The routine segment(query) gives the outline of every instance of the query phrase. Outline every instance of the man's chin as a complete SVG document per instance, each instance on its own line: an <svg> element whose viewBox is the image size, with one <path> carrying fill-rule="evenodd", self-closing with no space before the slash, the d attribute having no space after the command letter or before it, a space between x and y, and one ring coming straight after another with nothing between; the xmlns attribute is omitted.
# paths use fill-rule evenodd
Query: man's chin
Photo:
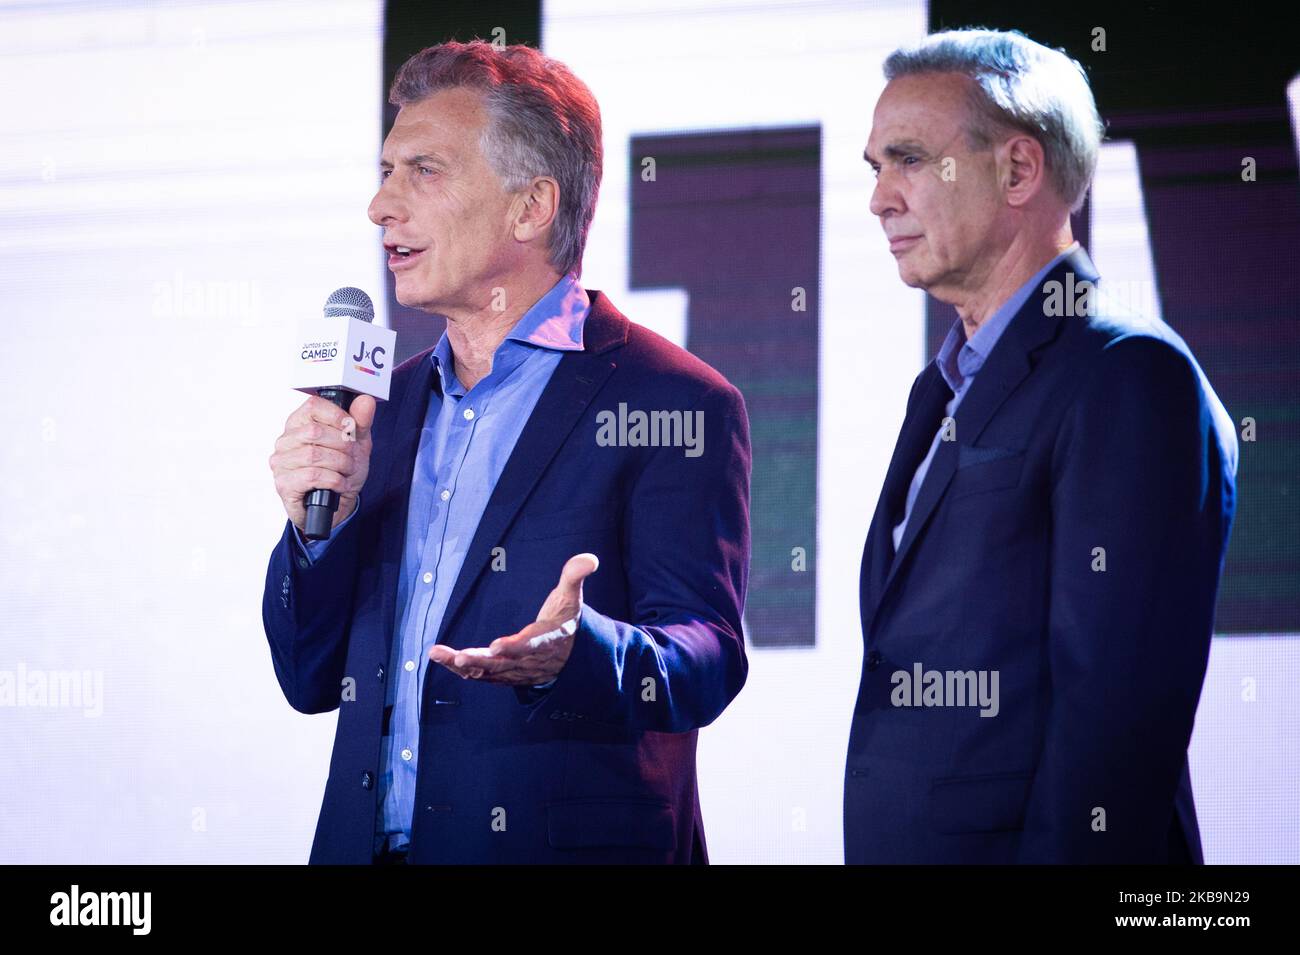
<svg viewBox="0 0 1300 955"><path fill-rule="evenodd" d="M405 283L400 275L395 283L394 294L395 300L402 306L413 309L427 311L431 311L430 304L431 296L428 291L422 287L416 282L408 280Z"/></svg>
<svg viewBox="0 0 1300 955"><path fill-rule="evenodd" d="M914 270L910 269L899 263L899 275L902 282L909 287L925 290L929 283L918 273Z"/></svg>

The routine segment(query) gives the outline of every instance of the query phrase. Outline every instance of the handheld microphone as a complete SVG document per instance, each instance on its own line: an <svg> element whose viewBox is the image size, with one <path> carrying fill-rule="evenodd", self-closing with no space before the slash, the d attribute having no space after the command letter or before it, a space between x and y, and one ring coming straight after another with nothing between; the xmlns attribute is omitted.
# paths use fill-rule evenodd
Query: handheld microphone
<svg viewBox="0 0 1300 955"><path fill-rule="evenodd" d="M374 310L370 297L358 288L344 287L333 292L326 301L322 319L304 323L299 351L294 364L294 388L327 399L347 412L357 394L368 394L380 401L387 400L390 380L389 359L395 352L395 332L373 324ZM323 540L329 537L340 500L338 493L331 489L315 488L303 498L306 511L304 537L309 540Z"/></svg>

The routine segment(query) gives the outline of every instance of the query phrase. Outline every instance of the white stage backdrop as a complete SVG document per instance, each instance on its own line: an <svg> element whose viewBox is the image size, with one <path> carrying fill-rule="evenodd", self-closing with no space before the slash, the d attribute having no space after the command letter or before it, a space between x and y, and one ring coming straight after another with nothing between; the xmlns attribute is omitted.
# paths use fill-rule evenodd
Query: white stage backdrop
<svg viewBox="0 0 1300 955"><path fill-rule="evenodd" d="M0 680L20 690L0 706L0 862L304 862L311 844L336 717L297 715L280 696L260 622L265 562L284 522L266 461L297 395L285 387L285 356L292 327L338 285L359 285L383 305L378 233L364 213L375 186L380 129L381 3L340 0L332 3L28 4L0 9L0 89L33 92L0 100L0 341L11 357L0 504ZM856 591L862 544L912 379L925 361L923 297L902 285L868 206L872 178L861 158L886 52L925 33L924 3L708 2L669 12L650 0L546 2L543 48L569 63L600 99L605 123L605 180L583 274L586 284L607 290L628 315L684 343L687 301L683 290L628 291L629 140L633 135L819 125L822 170L816 647L752 650L749 682L732 707L700 736L700 778L711 857L717 862L840 862L842 766L861 653ZM1300 640L1266 637L1216 639L1191 754L1208 862L1298 861L1295 740L1300 734ZM1107 147L1094 197L1093 252L1103 273L1141 284L1151 272L1133 151L1119 142ZM29 689L43 683L62 690L40 704Z"/></svg>
<svg viewBox="0 0 1300 955"><path fill-rule="evenodd" d="M381 289L377 232L364 213L375 186L381 119L381 4L341 0L331 3L27 4L0 12L0 288L11 422L3 449L0 670L80 680L93 698L86 706L0 707L0 862L305 862L323 789L335 717L306 718L287 707L274 676L259 613L266 561L285 518L266 463L286 417L302 398L285 386L290 331L339 285Z"/></svg>

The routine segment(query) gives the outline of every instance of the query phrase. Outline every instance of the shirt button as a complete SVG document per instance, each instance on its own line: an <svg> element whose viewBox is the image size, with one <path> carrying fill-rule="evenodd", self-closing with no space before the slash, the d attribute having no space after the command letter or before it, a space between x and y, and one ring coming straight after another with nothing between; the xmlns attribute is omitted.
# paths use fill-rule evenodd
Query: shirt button
<svg viewBox="0 0 1300 955"><path fill-rule="evenodd" d="M309 566L309 562L307 558L303 556L299 556L297 559L298 565L301 568L305 568Z"/></svg>
<svg viewBox="0 0 1300 955"><path fill-rule="evenodd" d="M475 416L475 411L471 408L466 408L463 412L463 417L467 420L472 420Z"/></svg>
<svg viewBox="0 0 1300 955"><path fill-rule="evenodd" d="M450 499L451 493L448 489L443 489L440 493L441 500L446 501Z"/></svg>
<svg viewBox="0 0 1300 955"><path fill-rule="evenodd" d="M413 754L411 748L404 748L401 752L401 756L403 760L408 761L412 760Z"/></svg>
<svg viewBox="0 0 1300 955"><path fill-rule="evenodd" d="M431 572L426 572L423 576L422 581L427 584L432 582L433 576Z"/></svg>
<svg viewBox="0 0 1300 955"><path fill-rule="evenodd" d="M404 668L407 672L411 672L415 669L415 665L414 661L409 661L409 660L404 663Z"/></svg>
<svg viewBox="0 0 1300 955"><path fill-rule="evenodd" d="M367 771L361 774L361 784L364 789L368 790L373 787L373 777L372 773Z"/></svg>
<svg viewBox="0 0 1300 955"><path fill-rule="evenodd" d="M379 666L376 675L378 680L382 681L384 677L384 668L381 666Z"/></svg>

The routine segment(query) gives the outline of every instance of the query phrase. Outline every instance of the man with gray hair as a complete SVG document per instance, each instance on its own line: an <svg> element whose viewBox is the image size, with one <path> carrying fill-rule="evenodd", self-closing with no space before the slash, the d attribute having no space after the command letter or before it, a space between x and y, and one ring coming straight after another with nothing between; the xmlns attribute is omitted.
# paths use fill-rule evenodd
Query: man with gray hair
<svg viewBox="0 0 1300 955"><path fill-rule="evenodd" d="M865 546L860 583L864 660L847 755L844 800L845 853L847 862L1201 862L1202 853L1187 765L1187 748L1207 661L1218 584L1235 506L1236 439L1230 419L1183 340L1162 320L1124 315L1107 304L1090 257L1073 239L1069 213L1080 208L1094 172L1103 129L1084 73L1078 63L1015 32L964 30L936 34L889 55L864 157L877 177L871 201L904 282L954 306L958 316L937 355L916 378Z"/></svg>
<svg viewBox="0 0 1300 955"><path fill-rule="evenodd" d="M621 315L603 294L577 282L603 167L599 108L590 91L564 65L528 47L475 43L431 46L402 66L389 97L400 109L383 147L381 184L368 213L382 230L399 302L447 318L442 340L395 369L387 404L359 396L346 412L315 396L292 413L269 461L288 519L269 564L262 612L276 674L289 704L305 714L340 710L333 755L311 855L312 863L432 863L707 862L695 769L697 730L717 717L742 687L748 671L741 625L749 562L749 432L743 397L713 368ZM659 420L693 422L691 439L602 441L601 420L628 407ZM335 489L342 499L328 540L304 540L304 495L312 488Z"/></svg>

